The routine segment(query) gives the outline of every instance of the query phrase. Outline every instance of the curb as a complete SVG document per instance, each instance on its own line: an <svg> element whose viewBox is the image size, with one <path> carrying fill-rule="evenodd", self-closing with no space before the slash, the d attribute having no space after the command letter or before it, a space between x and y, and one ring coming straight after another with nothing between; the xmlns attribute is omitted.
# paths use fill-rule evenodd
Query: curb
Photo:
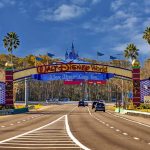
<svg viewBox="0 0 150 150"><path fill-rule="evenodd" d="M120 114L125 114L133 116L140 116L146 118L150 118L150 113L146 112L142 112L130 110L126 110L121 108L120 110ZM119 109L118 108L114 111L118 113L119 113Z"/></svg>

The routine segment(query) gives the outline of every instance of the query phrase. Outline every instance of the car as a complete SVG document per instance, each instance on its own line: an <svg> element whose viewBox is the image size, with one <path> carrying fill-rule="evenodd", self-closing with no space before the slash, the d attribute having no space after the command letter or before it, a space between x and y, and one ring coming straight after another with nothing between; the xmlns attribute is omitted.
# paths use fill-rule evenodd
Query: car
<svg viewBox="0 0 150 150"><path fill-rule="evenodd" d="M87 106L88 106L88 102L86 101L84 101L84 105Z"/></svg>
<svg viewBox="0 0 150 150"><path fill-rule="evenodd" d="M98 102L95 106L95 113L97 111L101 111L105 112L105 104L101 102Z"/></svg>
<svg viewBox="0 0 150 150"><path fill-rule="evenodd" d="M99 102L97 101L93 101L92 105L92 109L96 107L94 106Z"/></svg>
<svg viewBox="0 0 150 150"><path fill-rule="evenodd" d="M79 101L78 106L78 107L81 106L85 107L85 105L84 101Z"/></svg>

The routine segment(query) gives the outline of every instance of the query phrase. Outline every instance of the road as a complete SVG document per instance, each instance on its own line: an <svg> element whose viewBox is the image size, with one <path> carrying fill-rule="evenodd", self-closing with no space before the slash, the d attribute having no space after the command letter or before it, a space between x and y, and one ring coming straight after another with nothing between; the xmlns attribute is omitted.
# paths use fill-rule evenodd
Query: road
<svg viewBox="0 0 150 150"><path fill-rule="evenodd" d="M147 123L140 123L140 120L136 121L117 115L107 110L106 112L94 112L89 105L89 107L77 107L76 105L68 104L70 105L64 104L66 105L54 105L46 106L43 110L34 111L24 114L15 115L7 116L0 116L0 149L4 150L8 150L17 149L17 150L28 149L32 150L33 149L58 149L69 150L76 149L109 150L150 150L150 119L146 119Z"/></svg>

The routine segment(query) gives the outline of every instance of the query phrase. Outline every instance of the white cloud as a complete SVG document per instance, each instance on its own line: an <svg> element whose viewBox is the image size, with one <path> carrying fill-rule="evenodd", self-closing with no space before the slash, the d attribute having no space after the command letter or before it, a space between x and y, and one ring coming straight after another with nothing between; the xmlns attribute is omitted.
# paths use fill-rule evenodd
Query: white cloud
<svg viewBox="0 0 150 150"><path fill-rule="evenodd" d="M148 44L143 38L142 39L143 35L142 33L138 34L134 35L136 34L130 34L130 38L128 44L127 42L122 44L119 44L113 48L113 50L118 51L122 51L123 52L129 43L134 43L139 50L140 50L139 53L142 54L149 54L150 52L150 45L148 45Z"/></svg>
<svg viewBox="0 0 150 150"><path fill-rule="evenodd" d="M147 17L149 18L145 18L147 19L143 21L143 27L145 28L149 26L150 26L150 17Z"/></svg>
<svg viewBox="0 0 150 150"><path fill-rule="evenodd" d="M92 0L92 4L97 4L98 3L102 1L100 0Z"/></svg>
<svg viewBox="0 0 150 150"><path fill-rule="evenodd" d="M71 0L71 1L73 4L82 5L86 3L88 1L86 0Z"/></svg>
<svg viewBox="0 0 150 150"><path fill-rule="evenodd" d="M124 12L125 11L118 10L120 11L116 11L115 15L113 17L118 19L119 18L126 18L130 16L130 15Z"/></svg>
<svg viewBox="0 0 150 150"><path fill-rule="evenodd" d="M0 8L3 8L4 7L4 3L0 2Z"/></svg>
<svg viewBox="0 0 150 150"><path fill-rule="evenodd" d="M111 8L114 10L116 10L120 8L124 3L124 1L122 0L113 0L113 2L111 4Z"/></svg>
<svg viewBox="0 0 150 150"><path fill-rule="evenodd" d="M116 11L114 14L107 18L105 18L102 20L99 19L95 20L94 19L89 22L83 24L83 28L85 29L89 29L93 30L93 31L98 33L98 32L111 31L116 30L117 32L121 31L120 32L125 32L127 31L122 31L122 30L126 29L131 30L133 30L139 21L139 18L135 17L137 16L132 16L132 15L119 10L120 11Z"/></svg>
<svg viewBox="0 0 150 150"><path fill-rule="evenodd" d="M140 53L145 54L149 54L150 52L150 45L148 45L148 44L143 38L142 39L143 35L142 33L135 35L133 38L134 43L138 46L137 47L140 51Z"/></svg>
<svg viewBox="0 0 150 150"><path fill-rule="evenodd" d="M102 1L100 0L71 0L71 1L73 4L82 5L86 3L96 4Z"/></svg>
<svg viewBox="0 0 150 150"><path fill-rule="evenodd" d="M95 21L91 22L87 22L82 25L82 28L87 30L92 31L88 34L93 34L105 31L105 27L99 22Z"/></svg>
<svg viewBox="0 0 150 150"><path fill-rule="evenodd" d="M115 25L114 25L113 29L117 30L120 29L131 29L129 30L133 29L138 21L138 18L136 17L128 17L130 18L126 18L123 22L119 24L119 23Z"/></svg>
<svg viewBox="0 0 150 150"><path fill-rule="evenodd" d="M41 54L46 54L48 52L48 48L36 48L36 50L34 49L35 50L31 50L35 52L33 53L35 56L39 56Z"/></svg>
<svg viewBox="0 0 150 150"><path fill-rule="evenodd" d="M123 52L127 46L128 43L122 43L124 44L119 44L113 48L112 47L113 50Z"/></svg>
<svg viewBox="0 0 150 150"><path fill-rule="evenodd" d="M14 0L1 0L0 3L0 8L7 7L5 6L11 5L15 5L16 3L16 1Z"/></svg>
<svg viewBox="0 0 150 150"><path fill-rule="evenodd" d="M57 9L53 10L52 9L42 10L40 15L39 18L39 19L45 21L43 20L56 21L62 21L67 20L78 17L85 13L88 9L86 8L82 8L78 6L74 5L68 5L64 4L60 6Z"/></svg>

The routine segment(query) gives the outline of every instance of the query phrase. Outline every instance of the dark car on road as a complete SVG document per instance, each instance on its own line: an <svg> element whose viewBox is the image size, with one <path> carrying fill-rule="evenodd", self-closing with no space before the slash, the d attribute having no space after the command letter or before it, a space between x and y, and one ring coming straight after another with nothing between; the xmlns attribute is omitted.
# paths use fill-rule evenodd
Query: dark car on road
<svg viewBox="0 0 150 150"><path fill-rule="evenodd" d="M84 101L79 101L78 106L78 107L81 106L85 107L85 105Z"/></svg>
<svg viewBox="0 0 150 150"><path fill-rule="evenodd" d="M88 102L86 101L84 101L85 106L88 106Z"/></svg>
<svg viewBox="0 0 150 150"><path fill-rule="evenodd" d="M92 105L92 109L96 107L94 106L99 102L97 101L93 101Z"/></svg>
<svg viewBox="0 0 150 150"><path fill-rule="evenodd" d="M105 104L101 102L98 102L95 106L95 113L97 111L101 111L105 112Z"/></svg>

